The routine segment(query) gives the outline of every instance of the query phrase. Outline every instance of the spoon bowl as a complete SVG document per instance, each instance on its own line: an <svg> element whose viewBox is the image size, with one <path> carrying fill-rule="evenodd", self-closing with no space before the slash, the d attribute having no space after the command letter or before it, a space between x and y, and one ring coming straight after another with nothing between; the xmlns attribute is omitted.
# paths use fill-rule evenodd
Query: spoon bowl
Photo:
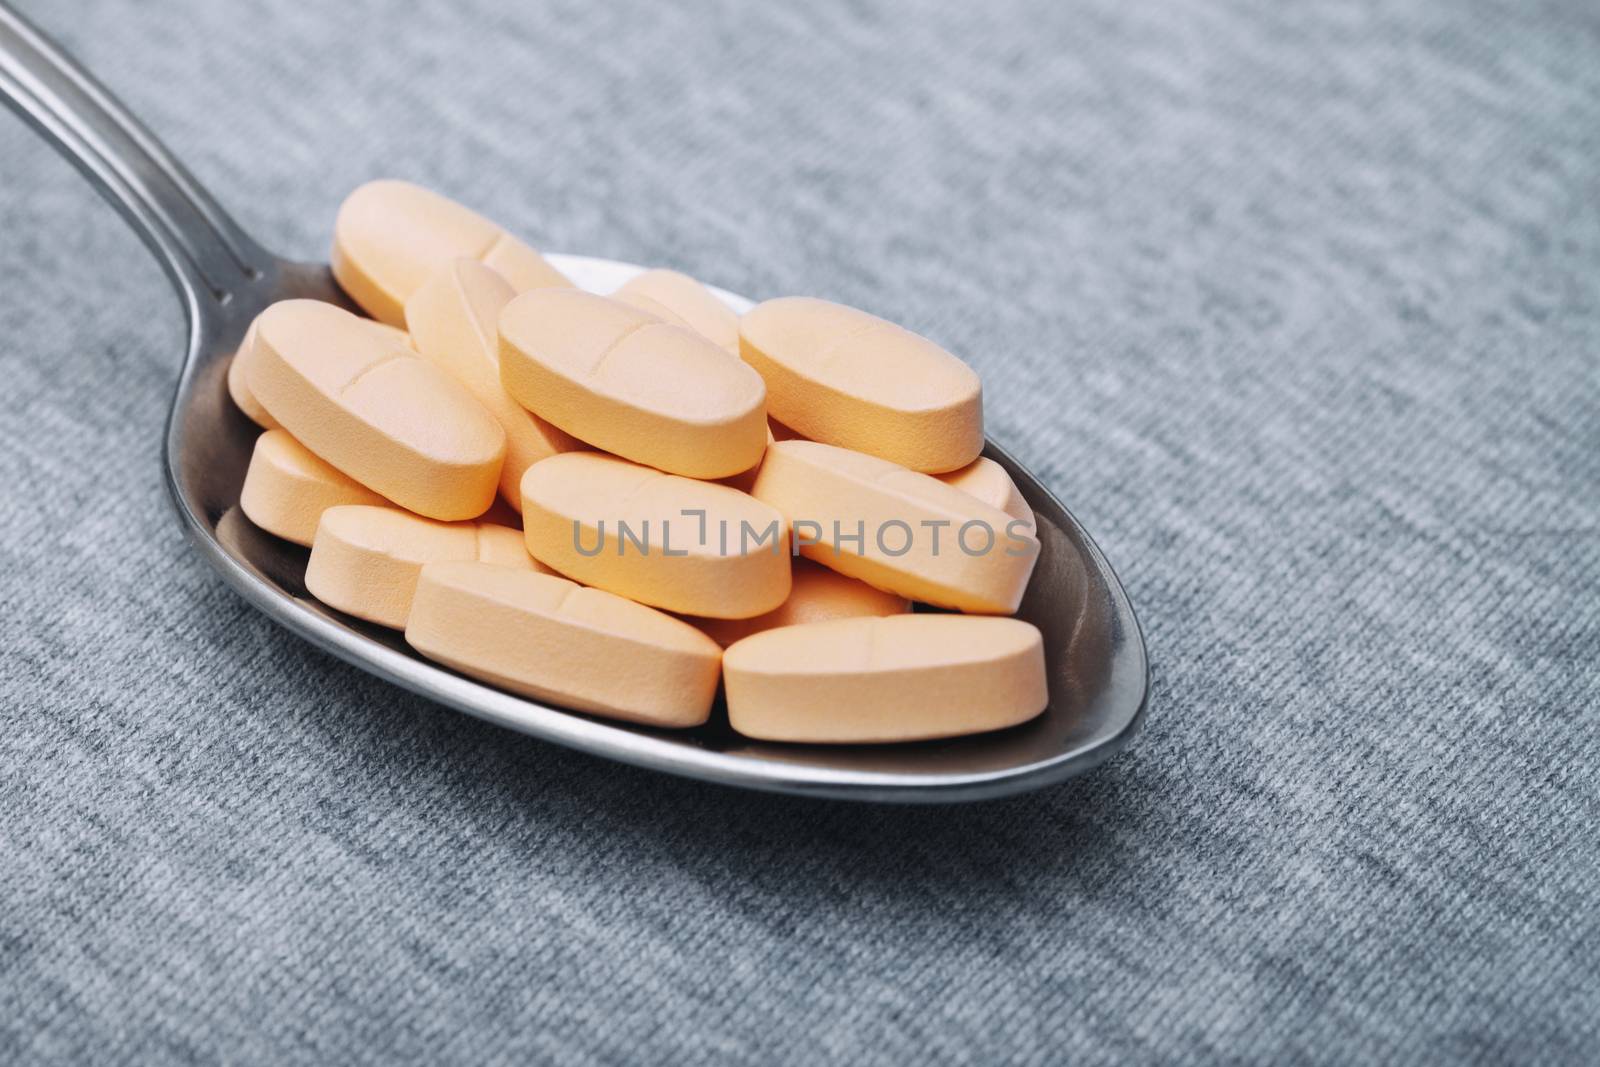
<svg viewBox="0 0 1600 1067"><path fill-rule="evenodd" d="M245 234L143 126L80 67L0 0L0 96L71 159L143 237L171 278L188 315L188 343L166 430L163 466L177 516L197 551L247 601L295 633L353 665L449 707L511 729L621 762L704 780L769 791L881 802L950 802L1008 795L1056 782L1101 763L1132 740L1146 708L1149 677L1144 642L1130 603L1108 562L1081 526L1040 481L991 440L984 453L1006 469L1035 513L1042 553L1018 615L1040 627L1046 651L1050 705L1037 719L1007 730L964 738L889 746L806 746L752 741L731 731L720 706L704 728L670 731L599 719L523 699L437 666L412 651L397 633L353 619L319 603L303 587L307 550L259 530L238 509L240 490L259 428L233 406L226 388L227 365L255 314L275 300L310 297L354 309L324 264L294 264L271 255ZM644 268L580 255L546 257L582 288L608 293ZM714 289L737 312L751 306L745 297Z"/></svg>

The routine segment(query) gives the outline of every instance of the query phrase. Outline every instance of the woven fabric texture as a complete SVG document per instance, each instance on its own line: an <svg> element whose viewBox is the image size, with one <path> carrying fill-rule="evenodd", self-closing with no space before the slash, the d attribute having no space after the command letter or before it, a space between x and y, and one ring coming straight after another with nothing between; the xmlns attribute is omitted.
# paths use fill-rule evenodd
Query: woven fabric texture
<svg viewBox="0 0 1600 1067"><path fill-rule="evenodd" d="M489 212L543 247L677 267L753 297L812 293L867 308L942 341L984 374L990 432L1048 481L1095 535L1123 577L1148 633L1155 678L1152 712L1136 746L1094 774L1028 797L958 809L885 809L752 795L620 767L490 727L412 697L313 650L245 607L185 546L159 478L159 434L183 344L181 315L153 261L75 172L18 122L0 121L0 1054L4 1062L501 1063L1591 1062L1600 1059L1600 17L1591 1L994 0L981 4L583 4L20 0L22 9L98 72L265 244L300 258L324 255L337 202L363 179L410 177Z"/></svg>

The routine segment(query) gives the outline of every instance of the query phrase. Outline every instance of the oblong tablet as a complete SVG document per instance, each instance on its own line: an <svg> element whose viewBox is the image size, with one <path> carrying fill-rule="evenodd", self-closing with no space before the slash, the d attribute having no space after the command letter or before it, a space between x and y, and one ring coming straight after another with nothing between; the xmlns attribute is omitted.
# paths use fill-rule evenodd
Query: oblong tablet
<svg viewBox="0 0 1600 1067"><path fill-rule="evenodd" d="M965 363L927 339L863 311L817 299L792 297L766 301L747 312L740 321L741 355L767 382L769 414L807 438L875 455L914 470L935 473L959 469L977 458L983 447L982 394L978 376Z"/></svg>
<svg viewBox="0 0 1600 1067"><path fill-rule="evenodd" d="M518 694L607 717L672 728L696 726L706 721L718 685L720 648L690 625L643 605L554 576L501 570L472 563L430 563L422 569L406 634L407 642L430 659Z"/></svg>
<svg viewBox="0 0 1600 1067"><path fill-rule="evenodd" d="M249 370L257 329L253 320L240 346L230 361L227 376L227 385L231 398L244 414L264 429L276 429L279 425L250 391L248 383ZM411 340L405 331L373 320L361 320L385 337L412 348Z"/></svg>
<svg viewBox="0 0 1600 1067"><path fill-rule="evenodd" d="M424 518L393 507L357 506L332 507L323 513L315 535L305 575L306 587L317 599L345 613L395 629L405 628L420 571L425 563L441 561L474 561L517 570L544 570L528 554L519 531L484 523L444 523Z"/></svg>
<svg viewBox="0 0 1600 1067"><path fill-rule="evenodd" d="M723 671L730 724L740 733L757 739L811 743L877 743L934 739L995 730L1025 722L1044 710L1048 701L1042 639L1034 625L1017 619L920 614L815 623L766 631L737 642L724 652Z"/></svg>
<svg viewBox="0 0 1600 1067"><path fill-rule="evenodd" d="M571 282L534 250L470 209L420 186L397 180L377 180L360 185L343 201L336 218L330 264L336 281L369 315L392 326L403 326L405 301L435 272L455 258L473 258L500 272L517 292L544 286L571 286Z"/></svg>
<svg viewBox="0 0 1600 1067"><path fill-rule="evenodd" d="M268 430L257 438L241 491L239 505L247 517L257 526L277 536L304 546L311 546L321 514L329 508L344 505L388 506L389 502L314 455L282 428Z"/></svg>
<svg viewBox="0 0 1600 1067"><path fill-rule="evenodd" d="M780 627L858 617L883 617L910 612L910 602L904 597L889 593L802 558L794 561L792 572L792 589L788 598L775 610L750 619L724 619L690 618L686 619L724 647L753 634Z"/></svg>
<svg viewBox="0 0 1600 1067"><path fill-rule="evenodd" d="M576 290L541 289L519 295L506 306L499 319L501 377L507 391L521 405L581 440L608 452L676 474L707 479L731 476L751 468L761 457L767 437L764 384L751 368L695 332L663 321L626 303Z"/></svg>
<svg viewBox="0 0 1600 1067"><path fill-rule="evenodd" d="M501 382L497 325L499 314L516 293L498 273L475 260L455 259L416 290L405 305L406 324L417 349L424 357L459 380L496 419L506 434L507 448L500 478L500 495L519 511L522 474L534 463L557 453L583 447L580 442L511 399Z"/></svg>
<svg viewBox="0 0 1600 1067"><path fill-rule="evenodd" d="M783 512L793 528L796 546L803 555L844 574L917 601L979 614L1011 614L1017 610L1038 554L1038 540L1025 529L1012 529L1012 516L938 480L878 458L814 441L780 441L770 447L750 494Z"/></svg>
<svg viewBox="0 0 1600 1067"><path fill-rule="evenodd" d="M753 486L755 479L759 472L760 464L759 460L754 466L733 476L715 479L719 483L746 493ZM767 445L771 444L776 440L769 421L769 427L767 435Z"/></svg>
<svg viewBox="0 0 1600 1067"><path fill-rule="evenodd" d="M253 320L239 347L230 361L226 378L228 392L235 405L249 418L264 429L269 430L278 428L279 424L264 408L249 389L247 369L250 354L253 349L256 335L256 327Z"/></svg>
<svg viewBox="0 0 1600 1067"><path fill-rule="evenodd" d="M657 269L643 272L631 279L612 294L614 298L648 311L665 321L692 329L736 357L739 353L739 319L730 307L694 278L673 270Z"/></svg>
<svg viewBox="0 0 1600 1067"><path fill-rule="evenodd" d="M406 347L380 336L363 320L330 304L309 300L288 300L271 305L257 319L257 336L249 369L249 386L259 401L301 443L335 467L398 505L431 518L457 521L481 515L493 501L506 445L504 430L462 384Z"/></svg>
<svg viewBox="0 0 1600 1067"><path fill-rule="evenodd" d="M733 488L676 476L600 453L570 452L541 461L529 469L522 484L524 532L531 555L569 578L652 606L686 614L719 618L749 618L778 608L791 592L788 527L778 511Z"/></svg>
<svg viewBox="0 0 1600 1067"><path fill-rule="evenodd" d="M982 502L1005 512L1013 518L1021 521L1028 532L1036 532L1036 520L1032 509L1027 503L1015 483L1000 464L985 457L980 457L966 467L936 476L942 481L974 496Z"/></svg>

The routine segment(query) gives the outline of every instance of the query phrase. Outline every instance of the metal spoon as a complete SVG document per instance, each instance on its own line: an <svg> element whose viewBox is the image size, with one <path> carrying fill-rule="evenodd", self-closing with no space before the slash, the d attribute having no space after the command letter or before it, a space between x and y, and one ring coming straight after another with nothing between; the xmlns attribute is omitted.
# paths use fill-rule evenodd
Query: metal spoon
<svg viewBox="0 0 1600 1067"><path fill-rule="evenodd" d="M257 429L230 404L225 387L226 364L255 314L273 301L302 296L350 306L324 264L291 263L275 257L246 235L149 132L67 55L0 0L0 90L9 105L56 146L124 216L160 260L186 309L189 342L167 426L163 463L176 514L197 550L243 598L287 628L357 667L471 715L600 756L693 778L770 791L882 802L949 802L1001 796L1040 787L1096 766L1130 742L1145 711L1148 689L1146 649L1132 608L1109 564L1081 526L1035 477L991 441L985 453L1008 469L1037 516L1042 553L1019 615L1039 625L1046 643L1051 705L1038 719L1010 730L962 739L897 746L794 746L750 741L733 733L717 715L709 726L680 734L599 720L521 699L432 665L411 652L397 634L344 617L308 597L303 585L306 551L266 534L246 520L236 505ZM556 266L585 288L608 292L643 268L590 257L551 255ZM723 293L741 311L750 301Z"/></svg>

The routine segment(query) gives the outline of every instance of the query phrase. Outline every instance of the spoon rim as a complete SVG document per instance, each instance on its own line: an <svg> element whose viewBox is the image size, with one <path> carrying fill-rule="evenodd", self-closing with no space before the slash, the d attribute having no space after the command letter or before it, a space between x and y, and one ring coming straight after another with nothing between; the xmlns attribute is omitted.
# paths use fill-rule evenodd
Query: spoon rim
<svg viewBox="0 0 1600 1067"><path fill-rule="evenodd" d="M1136 705L1124 711L1115 729L1045 758L994 770L913 773L851 769L772 760L702 748L665 731L650 734L631 724L613 723L516 696L386 645L332 619L280 587L228 550L215 533L215 524L196 512L184 489L177 462L183 439L179 423L202 366L223 359L224 331L243 335L243 316L237 310L223 322L193 321L189 349L169 413L162 460L167 491L189 541L235 592L278 624L349 664L428 699L493 724L597 756L656 771L765 792L878 803L947 803L999 798L1037 789L1090 770L1128 746L1140 728L1150 706L1150 672L1144 634L1122 583L1097 543L1047 486L990 438L984 452L1010 470L1023 472L1065 521L1061 528L1087 556L1087 565L1103 579L1122 640L1110 655L1134 657L1139 691ZM546 253L551 263L568 274L603 269L623 280L647 268L599 257ZM748 298L711 285L707 287L739 311L752 306ZM325 270L322 265L283 264L286 271Z"/></svg>

